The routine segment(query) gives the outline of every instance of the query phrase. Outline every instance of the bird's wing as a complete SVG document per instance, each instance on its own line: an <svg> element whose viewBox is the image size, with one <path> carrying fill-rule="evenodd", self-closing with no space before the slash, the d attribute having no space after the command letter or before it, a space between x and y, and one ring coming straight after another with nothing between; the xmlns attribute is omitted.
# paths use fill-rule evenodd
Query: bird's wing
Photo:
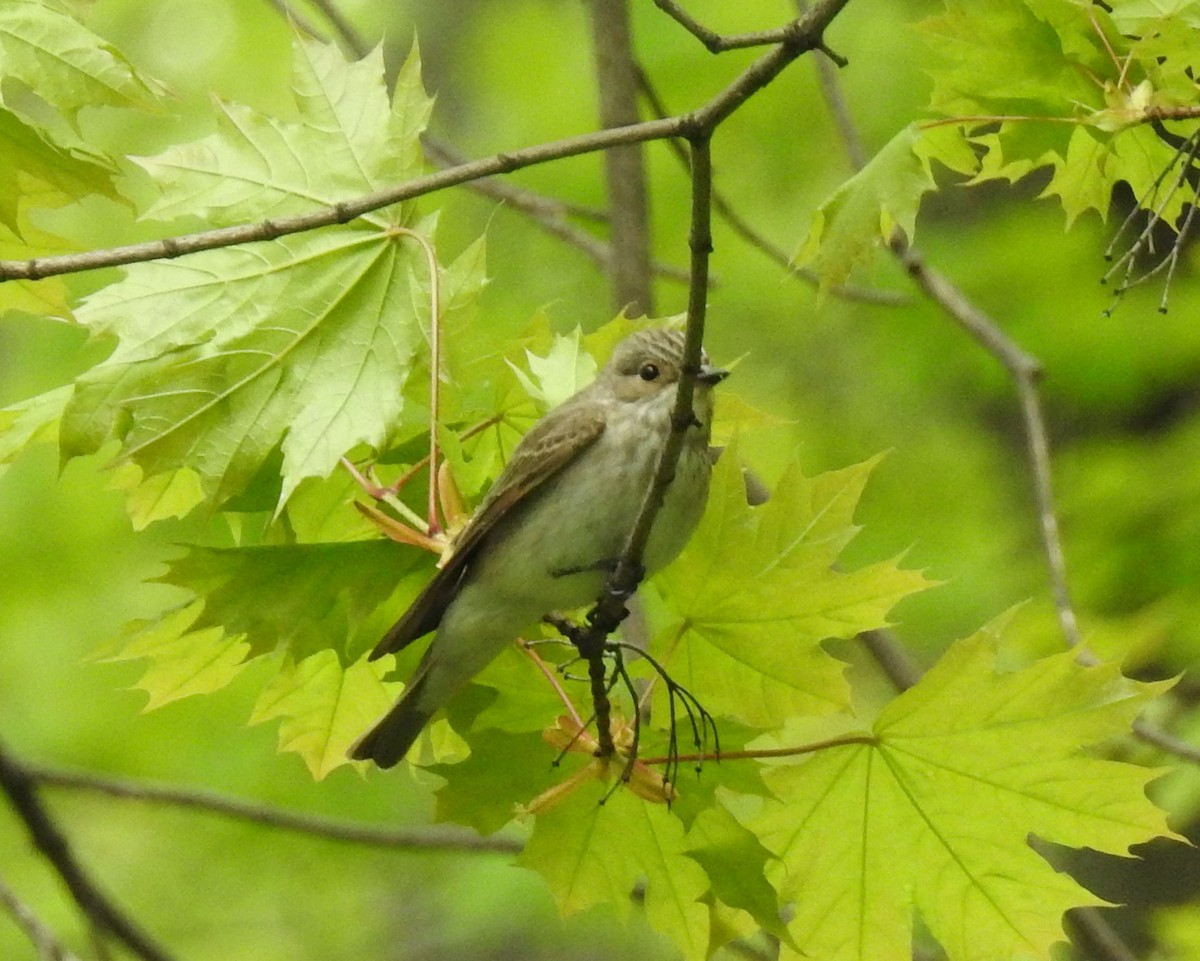
<svg viewBox="0 0 1200 961"><path fill-rule="evenodd" d="M379 642L370 655L371 660L400 650L437 627L446 609L456 596L479 548L499 520L597 440L605 430L604 410L591 406L578 406L567 416L549 416L538 422L517 446L504 470L468 523L454 541L448 559L402 617Z"/></svg>

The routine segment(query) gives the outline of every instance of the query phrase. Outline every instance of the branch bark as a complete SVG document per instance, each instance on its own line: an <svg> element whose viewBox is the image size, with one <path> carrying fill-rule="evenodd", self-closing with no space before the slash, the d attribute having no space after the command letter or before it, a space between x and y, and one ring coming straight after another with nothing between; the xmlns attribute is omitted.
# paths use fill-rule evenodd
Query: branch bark
<svg viewBox="0 0 1200 961"><path fill-rule="evenodd" d="M604 155L611 230L611 262L610 285L614 310L630 309L633 314L652 315L653 304L648 202L642 146L636 143L607 150ZM601 127L610 129L638 123L637 70L632 53L628 6L628 0L588 0L592 18L593 42Z"/></svg>
<svg viewBox="0 0 1200 961"><path fill-rule="evenodd" d="M240 244L271 240L286 235L344 223L392 204L484 178L555 160L619 146L681 136L689 140L696 134L712 130L802 53L820 46L823 31L849 0L825 0L789 27L786 40L754 62L723 90L695 112L663 120L648 121L546 143L458 165L378 191L350 199L303 214L170 237L156 241L21 261L0 260L0 280L34 280L70 273L160 259L171 259L197 252Z"/></svg>
<svg viewBox="0 0 1200 961"><path fill-rule="evenodd" d="M80 790L148 803L195 809L224 817L283 830L357 844L424 851L434 850L515 853L522 848L518 841L497 837L480 837L471 831L448 828L430 829L398 829L327 818L255 804L208 790L101 776L91 773L25 763L25 769L31 779L45 786Z"/></svg>
<svg viewBox="0 0 1200 961"><path fill-rule="evenodd" d="M69 842L38 797L35 780L23 766L0 745L0 789L8 798L15 812L25 825L32 841L59 875L79 908L99 930L111 934L144 961L172 961L171 956L163 949L103 893L75 857Z"/></svg>

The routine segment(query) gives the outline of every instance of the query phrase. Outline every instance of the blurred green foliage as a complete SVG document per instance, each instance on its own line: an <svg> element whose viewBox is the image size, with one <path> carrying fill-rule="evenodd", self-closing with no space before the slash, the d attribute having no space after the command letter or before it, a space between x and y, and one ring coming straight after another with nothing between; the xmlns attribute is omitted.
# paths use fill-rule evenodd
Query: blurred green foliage
<svg viewBox="0 0 1200 961"><path fill-rule="evenodd" d="M817 295L717 222L708 348L718 360L746 355L735 371L739 395L793 423L742 438L745 458L771 482L796 455L809 476L886 451L856 517L865 528L846 558L850 567L900 553L943 585L900 604L898 633L923 662L1012 604L1031 599L1018 617L1029 645L1048 652L1061 644L1048 592L1016 397L998 364L911 289L896 266L881 257L855 281L913 295L907 306L877 306ZM1158 290L1132 290L1112 316L1103 316L1112 295L1098 283L1113 222L1086 213L1069 232L1040 172L1013 186L962 187L942 169L941 192L922 207L915 239L926 255L1042 364L1070 578L1084 628L1102 653L1133 650L1132 667L1159 677L1190 669L1200 646L1193 613L1200 599L1200 335L1194 257L1184 255L1166 316L1156 313ZM9 747L31 758L212 787L301 810L379 821L419 823L430 818L428 791L406 774L365 780L344 768L317 786L293 757L275 754L273 730L244 727L256 696L253 667L221 695L141 716L135 668L87 659L130 618L154 613L172 588L146 583L192 528L172 521L134 538L100 455L58 470L48 447L22 457L0 480L0 733ZM229 824L205 815L53 792L54 808L109 889L184 959L671 957L670 950L642 925L619 929L602 910L560 922L542 886L525 872L478 856L371 851ZM434 106L433 131L473 157L591 130L597 115L584 8L561 0L439 3L348 1L341 6L372 44L380 39L392 77L418 36ZM83 113L79 124L99 143L139 156L208 133L186 103L216 96L286 113L291 31L270 3L247 0L99 0L84 7L86 22L147 74L164 79L185 101L140 119ZM851 172L806 56L720 130L713 149L719 187L748 221L789 252L806 236L810 214ZM584 256L543 233L518 213L461 189L440 196L442 260L449 261L486 230L490 278L481 311L498 336L518 331L541 308L560 329L594 327L611 317L606 280ZM909 26L939 5L878 0L848 6L825 38L851 65L840 72L848 105L872 154L921 113L930 94L922 45ZM677 112L702 102L755 57L753 51L711 56L647 2L634 7L636 49L661 96ZM0 401L8 404L68 380L107 350L69 326L10 314L0 325ZM8 814L0 819L0 874L60 929L85 942L78 917ZM672 265L686 264L688 180L665 144L648 147L656 257ZM522 170L511 181L580 204L604 204L598 155ZM771 27L790 15L786 2L743 5L697 0L688 9L719 31ZM100 246L127 210L115 200L56 215L81 240ZM0 920L0 957L33 958L28 942ZM685 287L659 279L657 313L682 311ZM99 282L85 275L65 280L75 294Z"/></svg>

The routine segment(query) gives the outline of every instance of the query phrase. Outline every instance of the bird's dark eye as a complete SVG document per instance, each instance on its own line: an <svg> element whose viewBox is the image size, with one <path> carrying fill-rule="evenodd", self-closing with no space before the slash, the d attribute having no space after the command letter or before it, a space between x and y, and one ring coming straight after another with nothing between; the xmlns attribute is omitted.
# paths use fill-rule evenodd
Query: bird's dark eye
<svg viewBox="0 0 1200 961"><path fill-rule="evenodd" d="M646 363L639 369L639 376L645 381L651 381L655 380L659 377L660 373L658 366L652 363Z"/></svg>

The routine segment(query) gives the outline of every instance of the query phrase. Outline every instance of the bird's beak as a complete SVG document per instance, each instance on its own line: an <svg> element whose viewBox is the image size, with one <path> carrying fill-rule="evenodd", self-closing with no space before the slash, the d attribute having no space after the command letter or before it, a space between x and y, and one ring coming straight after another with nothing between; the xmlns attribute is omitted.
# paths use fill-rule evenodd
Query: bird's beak
<svg viewBox="0 0 1200 961"><path fill-rule="evenodd" d="M727 377L730 372L725 369L716 367L710 364L702 364L696 378L697 382L706 386L713 386L719 383Z"/></svg>

